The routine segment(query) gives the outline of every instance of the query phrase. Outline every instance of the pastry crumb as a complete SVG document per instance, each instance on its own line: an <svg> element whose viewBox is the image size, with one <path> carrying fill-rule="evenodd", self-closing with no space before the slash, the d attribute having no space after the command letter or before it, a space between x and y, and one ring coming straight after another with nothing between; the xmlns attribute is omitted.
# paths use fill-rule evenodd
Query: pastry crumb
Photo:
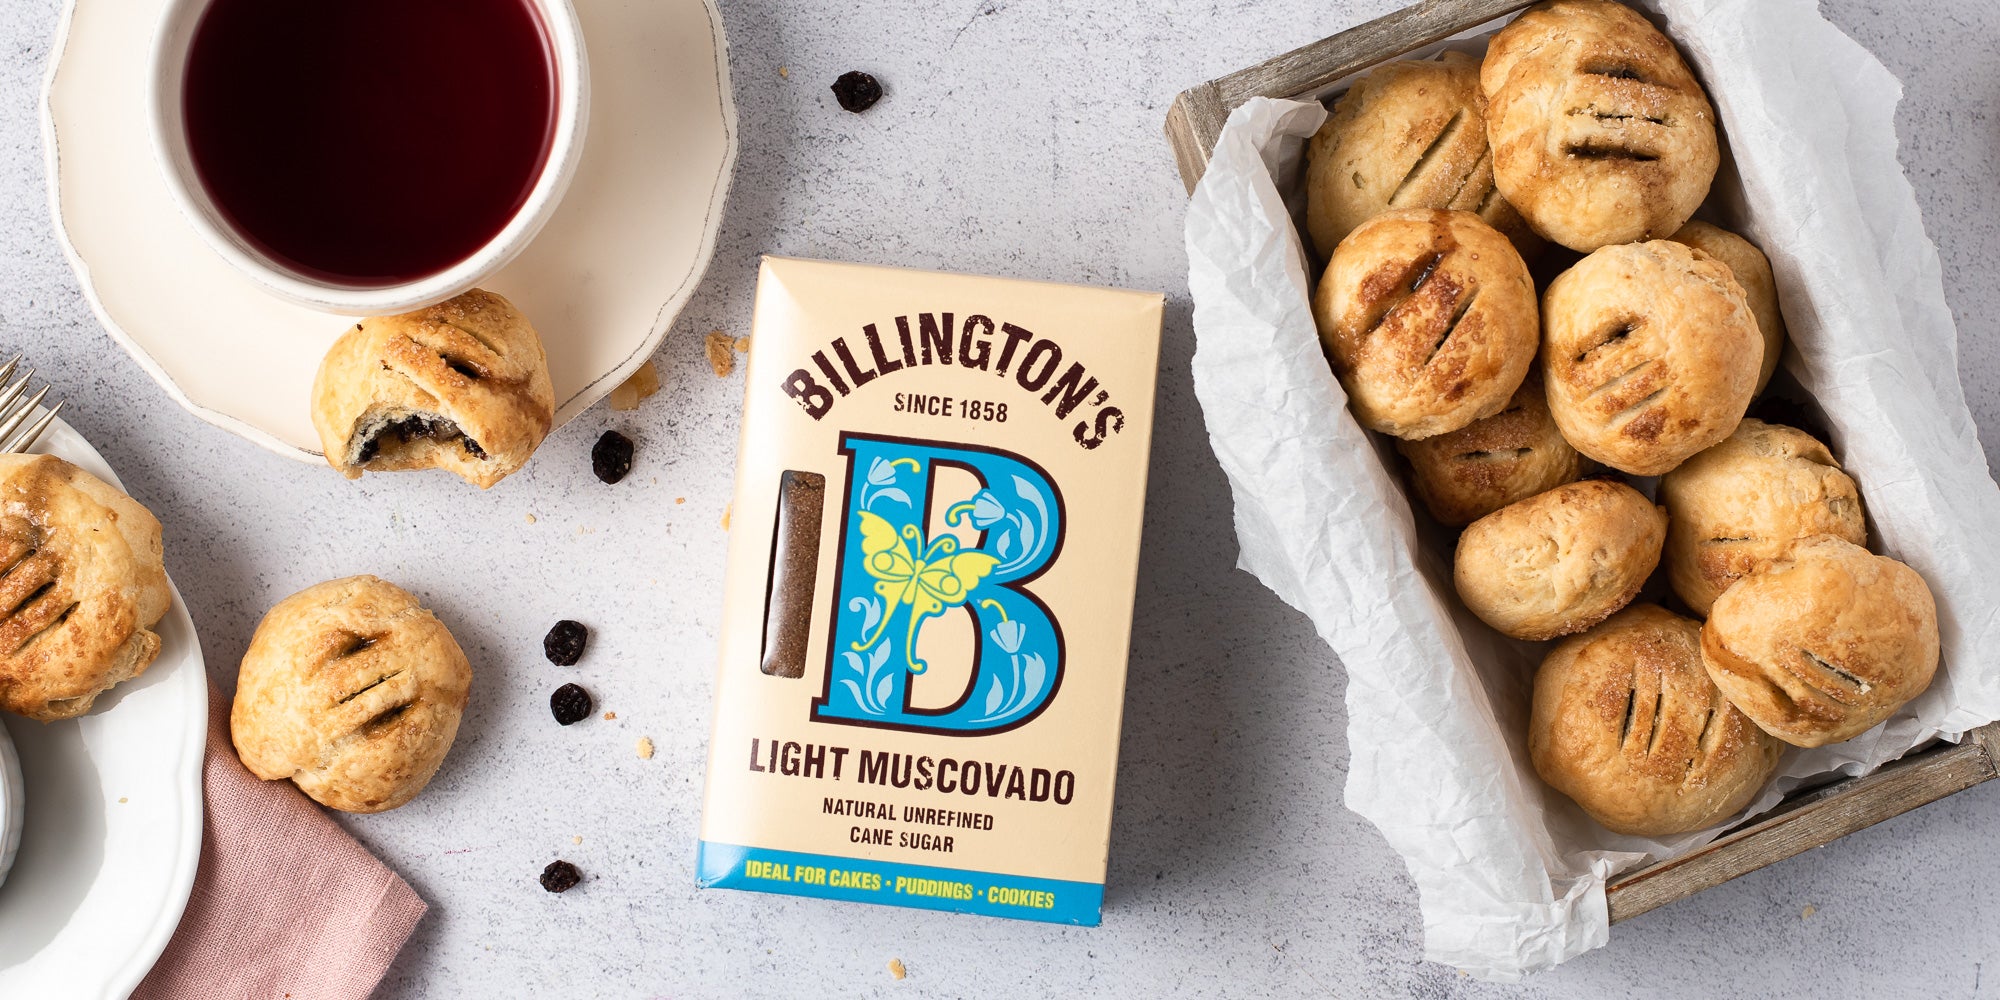
<svg viewBox="0 0 2000 1000"><path fill-rule="evenodd" d="M582 835L573 835L572 841L574 845L580 845L583 841Z"/></svg>
<svg viewBox="0 0 2000 1000"><path fill-rule="evenodd" d="M129 801L128 797L120 797L118 801L121 804L127 804Z"/></svg>
<svg viewBox="0 0 2000 1000"><path fill-rule="evenodd" d="M657 371L652 361L647 360L632 375L612 391L609 397L610 409L628 411L637 409L641 402L657 392L660 385Z"/></svg>
<svg viewBox="0 0 2000 1000"><path fill-rule="evenodd" d="M788 66L782 65L778 67L778 74L783 78L789 78L789 70Z"/></svg>
<svg viewBox="0 0 2000 1000"><path fill-rule="evenodd" d="M608 711L604 713L603 718L607 721L614 721L617 717L615 711Z"/></svg>
<svg viewBox="0 0 2000 1000"><path fill-rule="evenodd" d="M654 743L649 737L640 737L636 743L636 753L639 759L648 760L654 756Z"/></svg>
<svg viewBox="0 0 2000 1000"><path fill-rule="evenodd" d="M735 352L740 353L747 353L750 345L750 337L746 335L735 338L733 345Z"/></svg>
<svg viewBox="0 0 2000 1000"><path fill-rule="evenodd" d="M1808 903L1803 909L1801 915L1801 920L1811 918L1817 911L1817 906Z"/></svg>
<svg viewBox="0 0 2000 1000"><path fill-rule="evenodd" d="M531 525L537 523L537 518L535 514L531 513L527 513L524 517L526 523Z"/></svg>
<svg viewBox="0 0 2000 1000"><path fill-rule="evenodd" d="M726 531L730 529L731 511L733 505L726 505L720 521L722 529Z"/></svg>
<svg viewBox="0 0 2000 1000"><path fill-rule="evenodd" d="M725 331L717 330L709 333L705 339L705 353L715 375L719 378L729 376L734 370L735 361L732 338Z"/></svg>
<svg viewBox="0 0 2000 1000"><path fill-rule="evenodd" d="M677 497L673 500L676 505L680 505L685 504L687 498L683 497Z"/></svg>
<svg viewBox="0 0 2000 1000"><path fill-rule="evenodd" d="M898 958L891 958L887 964L887 970L894 980L902 980L906 977L907 971L903 962Z"/></svg>

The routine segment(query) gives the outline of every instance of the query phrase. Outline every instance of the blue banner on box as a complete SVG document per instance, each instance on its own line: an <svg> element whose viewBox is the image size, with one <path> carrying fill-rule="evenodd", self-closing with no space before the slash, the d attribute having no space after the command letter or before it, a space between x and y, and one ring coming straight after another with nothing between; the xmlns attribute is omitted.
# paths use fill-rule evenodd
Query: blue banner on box
<svg viewBox="0 0 2000 1000"><path fill-rule="evenodd" d="M955 869L774 850L703 841L699 845L698 876L701 886L730 888L1090 926L1099 924L1103 890L1102 884L966 871Z"/></svg>

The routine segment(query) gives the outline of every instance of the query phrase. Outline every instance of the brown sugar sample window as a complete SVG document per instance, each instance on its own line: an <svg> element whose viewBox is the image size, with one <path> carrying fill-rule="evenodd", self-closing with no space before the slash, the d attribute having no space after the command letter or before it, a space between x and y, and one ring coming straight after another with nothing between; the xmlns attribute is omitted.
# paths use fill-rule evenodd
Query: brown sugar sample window
<svg viewBox="0 0 2000 1000"><path fill-rule="evenodd" d="M817 572L826 477L817 473L788 470L781 472L766 604L765 630L760 663L763 674L789 678L804 676Z"/></svg>

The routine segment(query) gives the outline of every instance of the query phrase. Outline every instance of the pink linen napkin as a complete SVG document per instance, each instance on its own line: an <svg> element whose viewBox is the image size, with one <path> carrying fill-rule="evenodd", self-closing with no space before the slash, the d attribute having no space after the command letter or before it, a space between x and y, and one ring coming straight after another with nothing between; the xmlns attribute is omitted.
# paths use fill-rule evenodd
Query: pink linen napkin
<svg viewBox="0 0 2000 1000"><path fill-rule="evenodd" d="M373 990L428 907L399 876L386 867L287 782L262 782L241 766L228 735L229 703L212 691L205 768L205 831L196 880L183 918L160 959L132 995L135 1000L230 1000L234 998L365 999Z"/></svg>

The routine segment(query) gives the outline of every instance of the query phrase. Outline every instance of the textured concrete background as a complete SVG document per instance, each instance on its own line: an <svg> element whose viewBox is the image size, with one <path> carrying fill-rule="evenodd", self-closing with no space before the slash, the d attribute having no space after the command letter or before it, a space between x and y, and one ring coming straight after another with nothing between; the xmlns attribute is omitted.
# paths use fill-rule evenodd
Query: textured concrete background
<svg viewBox="0 0 2000 1000"><path fill-rule="evenodd" d="M1228 501L1191 396L1181 190L1159 127L1178 90L1389 10L1396 0L1159 4L1089 0L724 1L743 150L715 267L657 358L667 387L635 415L593 410L550 438L529 470L484 494L437 475L371 477L360 484L273 456L181 413L97 327L49 231L36 109L56 0L15 0L0 12L0 348L21 348L76 400L72 418L167 525L168 563L198 622L214 682L226 687L262 609L298 588L331 576L374 571L418 591L451 624L479 671L469 714L445 769L420 800L391 814L342 820L434 905L380 991L382 996L1175 995L1493 996L1977 996L1985 961L2000 959L2000 875L1991 861L2000 782L1965 793L1616 928L1611 946L1509 991L1422 962L1413 887L1378 835L1339 804L1347 753L1338 666L1303 621L1233 566ZM1166 290L1170 301L1105 926L1073 929L692 888L718 586L742 377L717 380L699 355L706 331L747 332L756 255L768 251ZM1905 80L1901 153L1945 262L1946 291L1961 328L1961 374L1993 459L2000 439L2000 298L1991 263L2000 257L2000 10L1986 0L1926 3L1826 0L1825 11ZM588 446L604 427L621 427L640 444L633 478L608 488L589 475ZM537 643L550 622L567 615L592 625L595 645L579 668L550 668ZM550 689L578 678L619 718L559 729L545 708ZM858 66L882 78L890 95L866 116L840 113L826 88L836 74ZM533 878L557 855L579 864L589 881L561 897L542 893ZM631 750L643 734L660 748L649 762ZM893 956L910 970L898 983L884 969Z"/></svg>

